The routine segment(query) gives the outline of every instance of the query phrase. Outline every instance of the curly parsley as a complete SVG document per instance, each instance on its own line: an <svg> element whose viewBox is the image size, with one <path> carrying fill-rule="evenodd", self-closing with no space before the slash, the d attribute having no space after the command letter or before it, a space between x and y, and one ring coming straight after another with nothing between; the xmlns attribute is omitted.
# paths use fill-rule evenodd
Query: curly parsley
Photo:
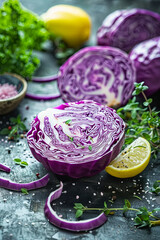
<svg viewBox="0 0 160 240"><path fill-rule="evenodd" d="M6 0L0 9L0 63L1 61L0 68L0 72L1 74L5 72L11 72L19 74L25 77L31 77L38 66L40 62L38 58L33 55L32 50L39 50L42 48L42 44L50 37L47 31L44 26L44 23L34 14L28 10L22 7L18 0Z"/></svg>

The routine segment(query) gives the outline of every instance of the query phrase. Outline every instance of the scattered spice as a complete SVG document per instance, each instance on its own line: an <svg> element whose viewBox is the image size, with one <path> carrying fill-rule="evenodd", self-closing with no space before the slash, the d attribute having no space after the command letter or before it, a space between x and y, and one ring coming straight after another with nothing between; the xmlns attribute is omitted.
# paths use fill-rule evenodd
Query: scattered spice
<svg viewBox="0 0 160 240"><path fill-rule="evenodd" d="M39 178L40 174L38 173L36 173L37 178Z"/></svg>

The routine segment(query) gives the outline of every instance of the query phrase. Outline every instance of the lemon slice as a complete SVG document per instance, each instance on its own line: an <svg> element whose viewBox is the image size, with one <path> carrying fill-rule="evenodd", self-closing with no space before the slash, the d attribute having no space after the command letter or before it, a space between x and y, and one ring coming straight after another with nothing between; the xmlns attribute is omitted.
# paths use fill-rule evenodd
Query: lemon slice
<svg viewBox="0 0 160 240"><path fill-rule="evenodd" d="M151 149L150 144L146 139L139 137L133 142L124 149L109 165L105 168L106 172L115 177L120 178L128 178L133 177L137 175L143 171L147 166L149 162L151 154Z"/></svg>

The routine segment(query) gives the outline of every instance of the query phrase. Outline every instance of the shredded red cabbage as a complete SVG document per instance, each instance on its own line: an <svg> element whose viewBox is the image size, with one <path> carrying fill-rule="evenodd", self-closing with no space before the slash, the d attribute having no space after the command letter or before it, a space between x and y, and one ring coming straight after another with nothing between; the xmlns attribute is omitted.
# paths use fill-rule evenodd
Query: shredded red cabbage
<svg viewBox="0 0 160 240"><path fill-rule="evenodd" d="M11 190L17 191L21 191L22 188L24 188L28 190L31 190L40 188L46 186L49 180L49 174L46 174L45 176L35 181L28 183L19 183L13 182L9 180L2 178L0 178L0 187L5 188Z"/></svg>
<svg viewBox="0 0 160 240"><path fill-rule="evenodd" d="M134 87L134 83L136 79L135 69L132 62L129 58L127 54L118 49L110 47L105 47L95 46L93 47L87 47L82 49L69 58L60 68L58 79L58 85L61 96L64 102L71 102L83 100L93 100L101 104L104 104L111 107L117 107L121 105L125 105L131 96Z"/></svg>
<svg viewBox="0 0 160 240"><path fill-rule="evenodd" d="M88 220L74 221L68 221L59 217L53 209L51 205L52 201L60 197L63 189L63 183L61 182L59 188L50 194L46 201L45 205L44 210L45 215L50 222L51 223L56 226L63 229L71 231L79 232L80 231L87 231L98 227L105 223L107 220L107 216L103 213L96 217Z"/></svg>
<svg viewBox="0 0 160 240"><path fill-rule="evenodd" d="M54 108L50 108L40 112L31 125L31 129L27 135L27 140L32 153L36 159L42 163L46 168L53 171L54 173L62 175L67 175L71 177L77 178L85 176L92 176L103 170L119 153L123 143L124 139L125 124L121 118L116 113L116 111L108 107L89 100L85 100L74 103L66 103Z"/></svg>

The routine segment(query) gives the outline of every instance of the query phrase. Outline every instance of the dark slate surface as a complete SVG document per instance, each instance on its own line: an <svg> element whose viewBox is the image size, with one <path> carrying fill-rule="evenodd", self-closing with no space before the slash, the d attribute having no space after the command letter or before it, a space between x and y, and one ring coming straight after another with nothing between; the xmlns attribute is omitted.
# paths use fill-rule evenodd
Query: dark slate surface
<svg viewBox="0 0 160 240"><path fill-rule="evenodd" d="M54 207L59 214L68 219L74 218L73 202L79 202L89 206L103 206L103 202L108 200L115 196L117 197L114 206L122 206L125 198L130 200L134 207L139 207L143 205L152 208L160 206L160 196L156 196L150 193L149 189L155 180L159 179L160 165L158 160L152 160L144 172L138 176L131 179L117 179L110 176L104 171L93 177L76 180L65 177L56 176L50 173L51 179L47 187L38 190L30 191L28 196L20 193L10 191L0 188L0 240L71 240L87 239L91 240L128 239L132 240L139 239L159 240L160 227L155 227L151 229L135 229L133 221L134 214L128 213L126 219L121 213L117 213L109 218L108 222L98 229L84 233L73 233L58 229L49 223L45 217L43 211L44 205L47 197L51 191L57 188L60 180L64 181L64 191L60 199L56 201ZM112 1L108 0L84 0L78 1L70 0L66 1L50 0L41 0L37 1L29 0L20 1L28 8L39 14L41 14L53 5L61 3L77 5L85 9L90 15L92 19L93 25L92 37L90 39L89 44L95 44L95 35L98 27L106 15L118 9L138 7L153 10L160 13L160 1L147 1L116 0ZM17 182L28 182L36 179L36 173L40 173L41 177L47 172L41 164L34 159L31 155L27 145L26 139L22 139L19 143L8 142L6 138L0 136L0 162L4 163L11 167L12 171L8 174L1 172L0 176L5 177ZM62 103L62 99L46 102L24 99L20 106L13 112L5 116L0 116L0 129L7 125L10 117L16 116L20 113L23 117L27 117L27 126L29 127L32 120L37 113L48 107L53 107ZM39 53L41 60L41 66L37 73L39 75L49 75L58 71L58 66L51 51L44 53ZM56 83L50 83L46 84L29 84L28 90L36 92L58 92ZM13 162L13 158L20 158L28 162L29 166L22 168ZM155 97L155 105L159 106L159 92ZM95 216L89 213L84 216L89 218ZM138 200L134 195L141 197L142 201ZM8 149L12 150L8 155Z"/></svg>

